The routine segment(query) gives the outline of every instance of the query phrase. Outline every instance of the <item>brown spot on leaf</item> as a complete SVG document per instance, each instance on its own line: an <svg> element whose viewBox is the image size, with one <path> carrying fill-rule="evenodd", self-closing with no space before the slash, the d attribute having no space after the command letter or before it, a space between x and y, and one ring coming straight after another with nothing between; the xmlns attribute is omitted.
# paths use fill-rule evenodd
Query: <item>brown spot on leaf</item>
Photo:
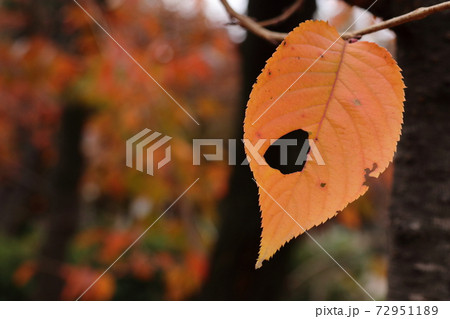
<svg viewBox="0 0 450 319"><path fill-rule="evenodd" d="M363 185L368 186L369 186L370 181L374 180L375 178L369 175L377 169L378 165L378 164L374 162L372 168L373 169L366 168L365 170L364 181Z"/></svg>

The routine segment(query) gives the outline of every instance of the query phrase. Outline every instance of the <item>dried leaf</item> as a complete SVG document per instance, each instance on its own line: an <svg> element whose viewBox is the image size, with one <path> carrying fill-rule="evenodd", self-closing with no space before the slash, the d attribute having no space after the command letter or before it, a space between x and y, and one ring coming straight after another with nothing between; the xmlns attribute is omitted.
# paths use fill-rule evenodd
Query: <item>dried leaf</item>
<svg viewBox="0 0 450 319"><path fill-rule="evenodd" d="M307 21L292 31L268 61L253 88L247 107L243 136L254 146L262 139L268 140L257 152L262 157L273 140L300 129L306 131L322 157L325 165L320 165L315 161L307 161L302 171L284 175L278 170L256 160L253 154L246 149L252 171L259 187L259 200L262 212L262 236L257 268L287 242L307 230L326 221L367 191L366 179L380 176L392 159L401 130L404 98L404 86L399 67L388 52L374 43L360 41L352 43L344 41L333 27L322 21Z"/></svg>

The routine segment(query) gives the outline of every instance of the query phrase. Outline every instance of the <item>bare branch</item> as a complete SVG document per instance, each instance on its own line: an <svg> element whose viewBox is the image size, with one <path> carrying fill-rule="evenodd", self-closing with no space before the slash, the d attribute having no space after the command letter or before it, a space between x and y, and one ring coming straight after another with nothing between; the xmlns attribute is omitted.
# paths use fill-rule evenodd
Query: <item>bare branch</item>
<svg viewBox="0 0 450 319"><path fill-rule="evenodd" d="M388 28L390 28L409 22L422 19L434 13L450 9L450 1L446 1L439 4L427 7L422 7L403 15L390 19L357 31L346 33L340 36L345 40L355 38ZM287 35L287 33L274 32L265 28L259 23L247 16L238 13L228 4L227 0L220 0L226 10L231 17L237 20L238 24L245 28L256 35L272 43L281 42ZM263 21L264 25L268 25L271 20L279 19L283 14L278 17L269 20ZM285 13L292 9L291 6ZM303 1L298 1L295 3L302 2Z"/></svg>
<svg viewBox="0 0 450 319"><path fill-rule="evenodd" d="M396 17L368 27L360 30L343 34L341 37L345 40L368 34L385 29L390 28L409 22L422 19L434 13L445 10L450 9L450 0L442 3L428 7L422 7L403 15Z"/></svg>
<svg viewBox="0 0 450 319"><path fill-rule="evenodd" d="M230 17L234 18L238 21L240 25L256 35L267 40L272 43L281 42L284 38L288 34L271 31L261 26L255 21L248 16L237 13L229 4L226 0L220 0Z"/></svg>
<svg viewBox="0 0 450 319"><path fill-rule="evenodd" d="M276 17L266 20L258 22L260 26L264 27L277 24L282 22L286 20L296 12L302 5L304 1L305 0L297 0L287 9L280 15Z"/></svg>

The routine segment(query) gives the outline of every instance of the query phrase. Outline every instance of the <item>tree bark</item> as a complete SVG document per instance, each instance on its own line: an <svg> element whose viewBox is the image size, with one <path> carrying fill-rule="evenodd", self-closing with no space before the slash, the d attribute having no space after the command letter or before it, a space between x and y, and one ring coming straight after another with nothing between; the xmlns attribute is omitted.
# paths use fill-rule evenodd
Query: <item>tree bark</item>
<svg viewBox="0 0 450 319"><path fill-rule="evenodd" d="M261 269L255 270L255 265L258 252L261 232L260 213L257 194L257 189L248 166L237 165L234 170L230 180L229 193L222 206L221 213L222 217L218 240L211 259L210 274L198 299L215 300L269 300L278 299L282 290L286 276L291 244L281 249L276 259L266 262ZM267 61L277 47L249 33L241 48L242 56L243 87L240 117L237 121L235 139L241 139L243 135L243 123L245 108L252 86ZM259 20L264 20L279 15L283 10L291 5L293 0L274 1L268 0L249 0L248 15ZM289 32L302 21L310 18L315 9L315 0L306 0L299 12L286 21L277 25L276 31ZM243 161L245 157L243 145L238 142L237 158L239 163Z"/></svg>
<svg viewBox="0 0 450 319"><path fill-rule="evenodd" d="M394 29L398 36L398 62L403 71L406 87L406 96L404 126L394 165L395 169L389 232L390 239L389 269L388 273L389 289L388 298L392 300L450 300L450 294L450 171L449 102L450 98L450 52L448 24L450 17L449 12L436 14L420 21L408 23ZM391 11L393 16L403 14L421 6L433 5L442 1L416 0L397 0L391 2Z"/></svg>
<svg viewBox="0 0 450 319"><path fill-rule="evenodd" d="M59 161L55 169L52 181L51 192L52 205L47 216L47 224L44 242L39 256L36 280L37 285L34 300L59 300L64 283L61 271L69 243L76 231L79 219L79 210L78 187L83 167L83 158L80 147L82 132L87 115L87 110L79 106L70 106L64 108L59 136Z"/></svg>

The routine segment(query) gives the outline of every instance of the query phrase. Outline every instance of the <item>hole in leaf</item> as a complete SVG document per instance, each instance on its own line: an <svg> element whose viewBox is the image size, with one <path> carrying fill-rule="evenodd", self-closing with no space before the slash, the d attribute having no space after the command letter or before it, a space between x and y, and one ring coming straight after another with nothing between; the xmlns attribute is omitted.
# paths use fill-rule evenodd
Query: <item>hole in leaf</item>
<svg viewBox="0 0 450 319"><path fill-rule="evenodd" d="M305 130L298 129L287 134L281 137L273 143L271 145L267 150L264 155L265 160L270 167L278 170L284 175L302 171L306 162L307 156L310 150L308 138L308 134Z"/></svg>

